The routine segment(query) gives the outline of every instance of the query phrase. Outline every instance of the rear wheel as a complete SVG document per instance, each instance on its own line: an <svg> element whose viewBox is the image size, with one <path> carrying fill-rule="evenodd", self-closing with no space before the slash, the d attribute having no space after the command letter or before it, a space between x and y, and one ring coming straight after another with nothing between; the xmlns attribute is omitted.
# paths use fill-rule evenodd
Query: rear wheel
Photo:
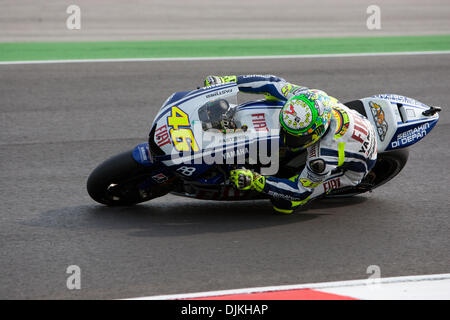
<svg viewBox="0 0 450 320"><path fill-rule="evenodd" d="M343 197L357 195L374 189L384 184L392 179L399 174L406 164L409 154L409 149L399 149L378 154L376 163L374 167L366 176L360 184L354 187L350 187L334 190L325 196L328 197Z"/></svg>
<svg viewBox="0 0 450 320"><path fill-rule="evenodd" d="M158 185L158 188L143 187L151 178L152 173L150 168L140 164L132 157L132 151L127 151L110 158L98 166L90 175L87 181L87 190L92 199L100 203L111 206L127 206L136 204L142 202L167 194L170 190L171 185L169 182Z"/></svg>

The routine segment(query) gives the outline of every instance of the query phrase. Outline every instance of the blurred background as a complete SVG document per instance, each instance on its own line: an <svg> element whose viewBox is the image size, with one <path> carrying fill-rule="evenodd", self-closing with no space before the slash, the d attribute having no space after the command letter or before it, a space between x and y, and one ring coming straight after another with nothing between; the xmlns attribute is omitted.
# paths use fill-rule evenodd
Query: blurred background
<svg viewBox="0 0 450 320"><path fill-rule="evenodd" d="M30 41L143 40L178 39L268 38L313 37L446 34L450 33L450 0L342 0L338 1L328 0L323 1L313 0L298 1L286 0L229 0L225 1L209 0L147 0L0 0L0 42ZM78 5L81 10L81 30L68 30L65 25L69 15L65 10L71 5ZM381 11L381 30L368 30L366 23L369 15L366 11L370 5L377 5Z"/></svg>
<svg viewBox="0 0 450 320"><path fill-rule="evenodd" d="M315 0L299 1L277 0L0 0L0 299L29 298L108 299L286 284L307 283L368 278L367 266L380 265L382 277L426 274L449 273L449 209L450 161L450 116L448 111L450 66L450 0ZM198 88L208 74L275 74L295 84L321 89L345 102L379 93L396 93L444 108L436 129L411 149L410 160L401 174L381 188L357 198L317 202L310 207L291 216L274 216L269 201L225 202L203 201L168 195L134 207L108 208L95 204L86 191L86 180L94 168L107 158L147 141L152 122L164 101L174 92ZM286 54L288 48L290 53L390 53L377 55L343 55L266 59L167 60L137 61L128 58L205 56ZM66 267L78 265L82 271L81 290L68 290ZM71 14L66 11L73 4L81 9L81 30L69 30L66 23ZM372 11L367 10L373 5L380 10L380 28L370 29ZM55 59L77 59L119 58L113 62L85 61L51 61ZM208 39L220 41L150 41ZM393 51L415 51L398 55ZM330 37L337 39L296 39ZM416 51L442 51L423 54ZM220 39L254 39L224 41Z"/></svg>

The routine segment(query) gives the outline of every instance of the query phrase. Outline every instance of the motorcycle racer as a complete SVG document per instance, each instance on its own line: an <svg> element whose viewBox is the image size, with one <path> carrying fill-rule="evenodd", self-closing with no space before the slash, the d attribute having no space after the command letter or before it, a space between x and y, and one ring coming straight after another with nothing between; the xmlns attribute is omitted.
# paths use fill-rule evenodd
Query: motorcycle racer
<svg viewBox="0 0 450 320"><path fill-rule="evenodd" d="M240 91L247 93L264 94L268 100L277 100L285 103L279 112L280 128L280 137L284 146L292 150L299 150L306 149L307 155L306 165L302 171L289 179L285 179L261 175L256 172L243 168L230 171L230 179L237 190L247 190L251 189L268 195L272 202L274 210L281 213L289 214L301 206L327 192L332 191L331 182L341 187L358 185L375 164L377 156L377 146L375 130L369 121L359 113L350 109L323 91L292 84L281 78L271 75L241 75L239 76L208 76L204 81L205 86L231 82L236 82Z"/></svg>

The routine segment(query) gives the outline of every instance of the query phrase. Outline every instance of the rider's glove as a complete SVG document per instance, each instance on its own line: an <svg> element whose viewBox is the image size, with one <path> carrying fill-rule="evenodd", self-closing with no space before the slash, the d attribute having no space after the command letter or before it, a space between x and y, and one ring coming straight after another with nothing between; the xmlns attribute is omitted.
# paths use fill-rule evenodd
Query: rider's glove
<svg viewBox="0 0 450 320"><path fill-rule="evenodd" d="M237 80L236 76L216 76L210 75L209 77L208 75L204 81L204 86L206 87L214 85L223 84L225 83L236 82Z"/></svg>
<svg viewBox="0 0 450 320"><path fill-rule="evenodd" d="M239 190L247 190L251 189L260 192L264 189L265 181L265 177L259 174L247 169L238 169L230 171L230 179L234 186Z"/></svg>

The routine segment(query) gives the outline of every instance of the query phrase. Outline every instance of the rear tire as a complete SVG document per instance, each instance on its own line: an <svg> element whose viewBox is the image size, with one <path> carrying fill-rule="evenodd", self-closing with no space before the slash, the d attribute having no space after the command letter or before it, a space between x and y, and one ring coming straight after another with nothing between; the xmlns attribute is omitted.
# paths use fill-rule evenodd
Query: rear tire
<svg viewBox="0 0 450 320"><path fill-rule="evenodd" d="M409 149L399 149L397 150L389 151L378 154L376 163L374 167L366 176L360 184L354 187L350 187L334 190L325 196L326 198L339 197L347 197L352 196L370 191L386 183L399 174L406 164L409 156Z"/></svg>
<svg viewBox="0 0 450 320"><path fill-rule="evenodd" d="M376 164L371 172L375 174L375 179L372 181L374 182L366 181L373 184L374 186L372 189L380 186L386 183L392 179L399 174L406 164L409 156L409 149L401 149L380 153L378 156ZM371 177L367 177L363 180L363 184L367 178L368 179Z"/></svg>

